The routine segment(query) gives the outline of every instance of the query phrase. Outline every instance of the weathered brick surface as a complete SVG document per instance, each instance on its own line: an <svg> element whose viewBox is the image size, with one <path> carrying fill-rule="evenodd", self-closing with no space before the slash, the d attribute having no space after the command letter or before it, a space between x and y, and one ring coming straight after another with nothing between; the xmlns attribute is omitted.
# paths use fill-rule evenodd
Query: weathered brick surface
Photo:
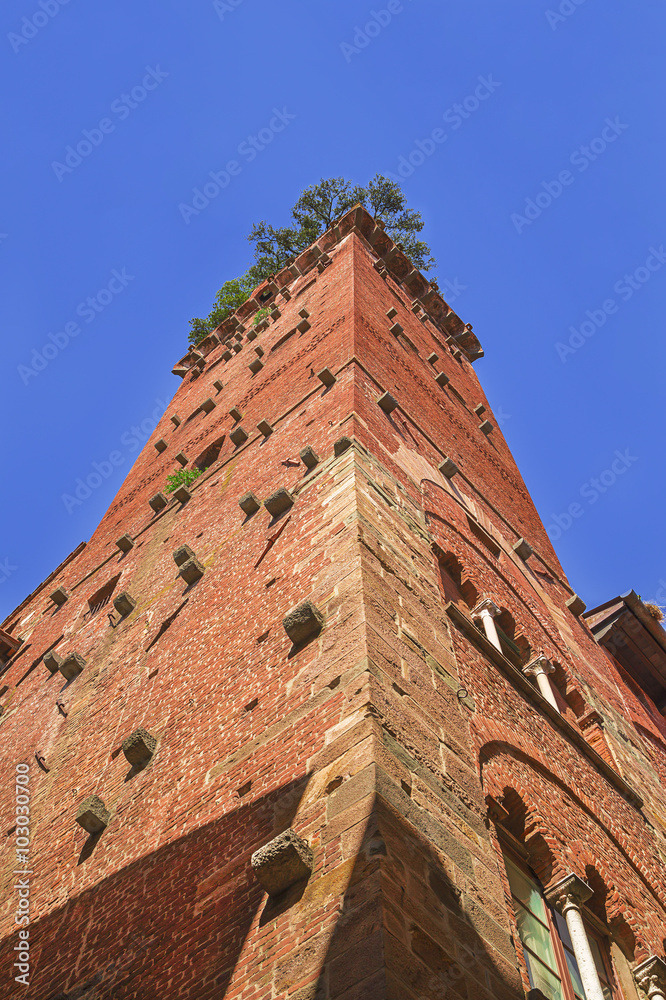
<svg viewBox="0 0 666 1000"><path fill-rule="evenodd" d="M31 986L12 983L16 901L12 835L3 865L2 996L261 1000L520 999L526 985L485 796L503 800L544 884L572 870L594 884L596 909L630 962L662 950L664 912L666 729L564 604L572 594L465 352L448 335L473 340L398 251L386 265L406 277L411 291L373 266L391 242L362 210L354 210L319 241L332 260L320 273L310 250L298 262L302 277L276 276L277 287L289 282L290 298L278 298L280 314L255 336L248 303L238 352L211 343L203 369L188 369L178 392L92 538L2 625L24 643L4 672L0 732L2 814L12 826L15 763L30 764ZM472 605L486 595L502 608L501 626L524 656L543 652L554 664L563 723L549 715L533 688L490 654L469 618ZM314 872L279 897L268 897L252 873L251 854L290 827L313 848ZM164 487L181 454L204 471L188 500L154 514L147 501ZM288 611L308 599L323 615L323 629L294 646L281 624ZM115 596L129 592L137 605L111 627L108 605L91 615L87 600L113 579ZM101 797L111 816L103 833L90 838L75 821L76 809L91 794ZM48 649L63 657L76 650L87 662L84 672L67 684L41 660ZM238 501L250 491L262 502L284 486L295 503L273 518L263 506L247 517ZM157 740L146 766L129 767L121 744L139 728ZM205 573L189 586L180 576L172 553L189 545ZM488 437L479 430L479 403L496 427ZM435 323L411 307L414 293L422 294ZM446 455L460 470L451 481L437 470ZM521 537L535 550L525 563L512 549ZM58 609L48 597L60 585L71 595ZM247 370L257 344L264 351L259 373ZM228 434L241 424L249 439L236 447ZM388 414L376 402L387 391L398 404ZM320 458L313 467L299 459L306 445ZM327 388L315 375L326 367L337 377ZM125 553L115 543L125 534L135 541ZM451 380L443 389L434 379L438 370Z"/></svg>

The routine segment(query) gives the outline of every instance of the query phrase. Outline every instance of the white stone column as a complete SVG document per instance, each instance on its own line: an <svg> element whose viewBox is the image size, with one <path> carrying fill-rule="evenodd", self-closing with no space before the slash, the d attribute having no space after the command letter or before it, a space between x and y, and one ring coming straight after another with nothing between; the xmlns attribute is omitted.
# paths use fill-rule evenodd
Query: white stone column
<svg viewBox="0 0 666 1000"><path fill-rule="evenodd" d="M554 666L542 653L523 668L523 673L527 676L531 676L535 677L540 692L547 701L559 712L559 709L548 675L554 672Z"/></svg>
<svg viewBox="0 0 666 1000"><path fill-rule="evenodd" d="M582 983L587 1000L604 1000L604 996L582 917L581 905L593 895L593 891L587 883L573 873L560 880L547 894L548 901L564 916L570 936Z"/></svg>
<svg viewBox="0 0 666 1000"><path fill-rule="evenodd" d="M652 956L635 967L633 972L635 980L640 989L645 993L650 1000L666 1000L666 962L658 956Z"/></svg>
<svg viewBox="0 0 666 1000"><path fill-rule="evenodd" d="M489 599L484 599L473 609L472 613L473 617L481 619L486 636L499 652L502 652L501 645L494 621L494 617L502 613L495 603Z"/></svg>

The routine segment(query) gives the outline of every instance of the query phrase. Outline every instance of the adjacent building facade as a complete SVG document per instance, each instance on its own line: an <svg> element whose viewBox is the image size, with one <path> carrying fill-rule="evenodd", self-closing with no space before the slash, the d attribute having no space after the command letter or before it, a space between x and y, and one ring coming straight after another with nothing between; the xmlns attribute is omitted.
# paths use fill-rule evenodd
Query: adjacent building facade
<svg viewBox="0 0 666 1000"><path fill-rule="evenodd" d="M356 207L173 368L183 382L92 538L78 549L4 622L0 631L0 744L5 838L0 976L3 996L63 1000L442 1000L665 1000L666 877L666 632L633 592L590 612L572 591L476 377L473 364L483 354L477 338L364 209ZM182 468L200 475L169 493L167 477Z"/></svg>

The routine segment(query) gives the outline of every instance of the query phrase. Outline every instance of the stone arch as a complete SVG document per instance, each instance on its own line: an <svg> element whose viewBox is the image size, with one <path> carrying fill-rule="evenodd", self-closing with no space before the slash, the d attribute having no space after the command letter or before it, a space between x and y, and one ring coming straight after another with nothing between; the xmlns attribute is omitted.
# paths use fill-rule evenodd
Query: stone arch
<svg viewBox="0 0 666 1000"><path fill-rule="evenodd" d="M649 897L654 912L661 912L659 891L651 883L640 861L622 841L616 830L611 830L597 812L594 802L539 757L503 740L493 740L480 747L481 779L484 790L498 800L511 816L504 799L506 791L511 789L525 804L524 834L521 839L528 851L530 865L545 886L572 871L587 880L591 876L596 895L597 916L605 912L605 920L625 955L631 961L637 961L651 951L647 941L656 939L655 928L662 925L661 919L644 913L644 904ZM518 768L518 763L538 774L540 782L552 786L599 831L601 841L606 843L617 857L618 871L612 875L602 857L591 851L588 843L578 839L569 840L548 827L540 811L537 796L528 787ZM621 889L620 871L629 885L627 893ZM555 863L549 871L548 858L553 858Z"/></svg>
<svg viewBox="0 0 666 1000"><path fill-rule="evenodd" d="M522 844L527 854L528 863L543 885L546 886L553 881L553 873L559 869L558 861L547 839L547 830L535 804L518 792L514 785L506 785L502 792L501 804L509 816L504 825L516 840Z"/></svg>
<svg viewBox="0 0 666 1000"><path fill-rule="evenodd" d="M583 869L582 876L595 893L586 905L611 931L613 936L628 961L635 961L644 938L644 930L640 916L636 916L626 903L622 899L614 880L601 859L593 856L582 842L578 841L571 845L579 858Z"/></svg>

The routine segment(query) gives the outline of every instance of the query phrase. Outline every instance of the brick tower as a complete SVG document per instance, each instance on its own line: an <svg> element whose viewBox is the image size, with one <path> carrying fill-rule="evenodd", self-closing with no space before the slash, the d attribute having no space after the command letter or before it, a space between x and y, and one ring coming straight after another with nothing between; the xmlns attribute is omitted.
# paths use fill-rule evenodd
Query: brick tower
<svg viewBox="0 0 666 1000"><path fill-rule="evenodd" d="M0 995L43 1000L518 1000L628 1000L665 998L666 634L638 597L628 594L583 617L472 368L482 352L475 336L363 208L355 208L177 364L181 386L96 531L3 623L0 740L5 840ZM166 477L180 467L203 470L189 488L165 494Z"/></svg>

